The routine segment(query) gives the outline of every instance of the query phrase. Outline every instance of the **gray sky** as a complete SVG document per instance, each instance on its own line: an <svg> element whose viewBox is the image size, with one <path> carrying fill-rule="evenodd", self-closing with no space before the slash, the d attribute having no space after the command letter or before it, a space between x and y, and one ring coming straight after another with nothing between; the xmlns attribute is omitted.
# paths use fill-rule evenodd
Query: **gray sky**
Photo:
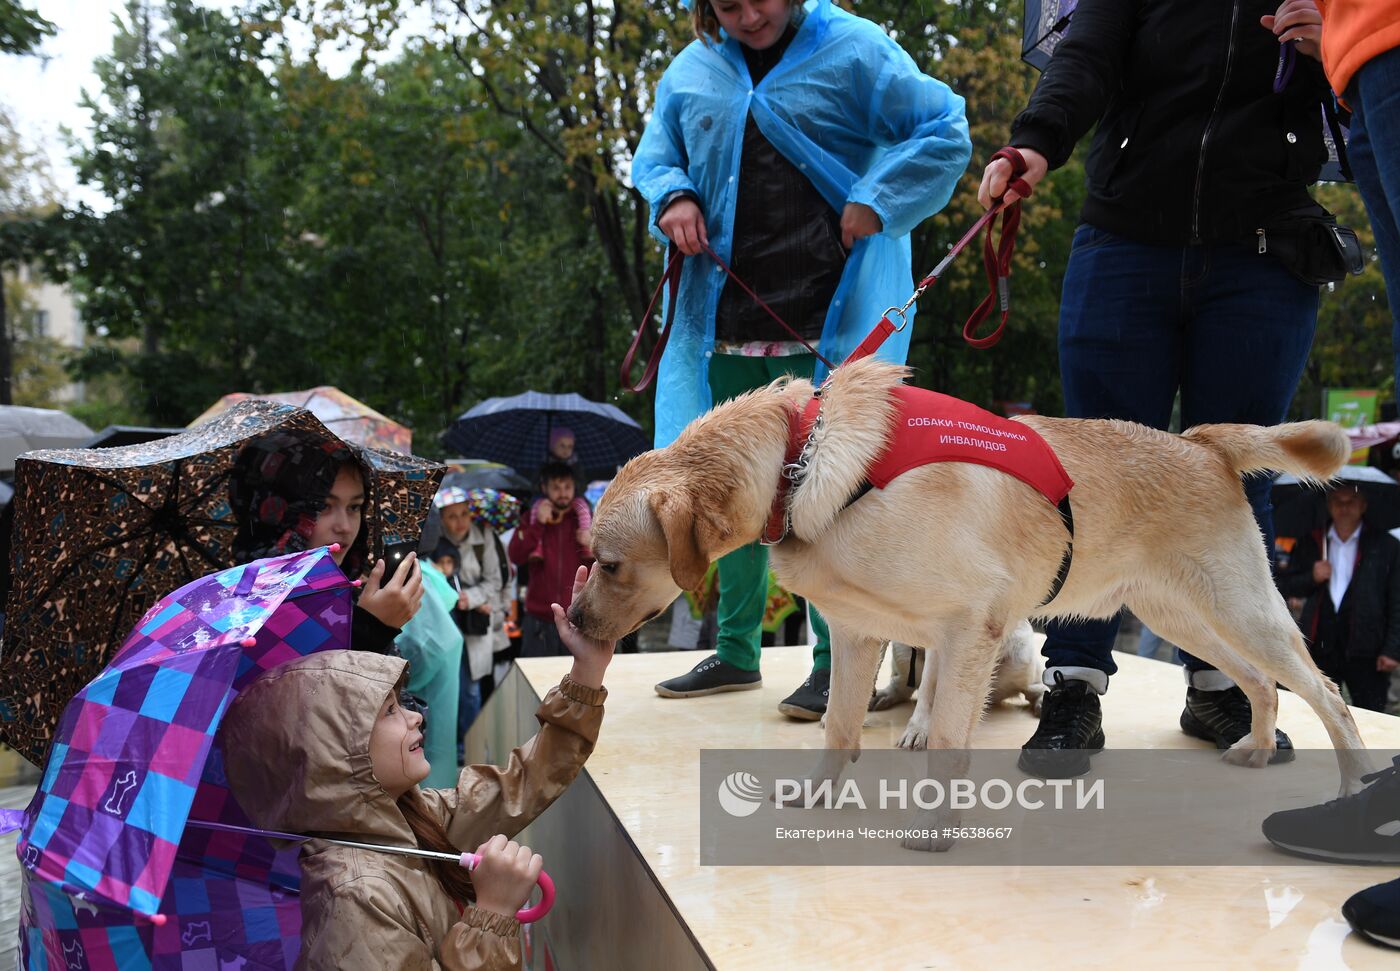
<svg viewBox="0 0 1400 971"><path fill-rule="evenodd" d="M40 56L0 56L0 100L11 111L29 145L46 153L51 162L54 178L67 205L82 201L103 212L108 208L103 198L78 186L74 168L67 162L68 150L60 132L65 125L82 137L89 119L79 103L83 89L93 90L98 86L91 67L95 58L110 53L116 15L125 16L125 0L37 0L38 13L55 24L58 32L40 47ZM319 61L332 74L341 73L353 61L353 54L325 51ZM204 0L205 7L230 11L238 6L238 0ZM429 19L426 9L419 19L425 26Z"/></svg>

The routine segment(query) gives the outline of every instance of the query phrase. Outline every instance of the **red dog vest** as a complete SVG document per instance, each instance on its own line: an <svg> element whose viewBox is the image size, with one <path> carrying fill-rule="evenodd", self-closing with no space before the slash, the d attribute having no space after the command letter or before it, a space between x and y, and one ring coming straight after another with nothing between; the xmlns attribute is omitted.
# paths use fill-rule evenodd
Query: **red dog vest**
<svg viewBox="0 0 1400 971"><path fill-rule="evenodd" d="M937 462L968 462L988 466L1018 478L1042 494L1053 505L1060 504L1074 484L1047 443L1027 425L997 416L956 398L920 388L900 386L893 390L900 406L890 444L868 469L867 478L874 487L883 489L898 476L914 468Z"/></svg>
<svg viewBox="0 0 1400 971"><path fill-rule="evenodd" d="M892 390L899 404L891 442L867 469L867 482L881 490L902 473L924 465L946 461L969 462L995 468L1030 485L1061 510L1072 536L1072 522L1066 501L1073 484L1049 445L1029 426L1000 417L961 400L932 391L901 385ZM816 420L822 401L815 395L801 411L794 409L790 416L784 475L780 479L762 541L773 545L785 539L789 527L787 500L791 480L786 470L793 469Z"/></svg>

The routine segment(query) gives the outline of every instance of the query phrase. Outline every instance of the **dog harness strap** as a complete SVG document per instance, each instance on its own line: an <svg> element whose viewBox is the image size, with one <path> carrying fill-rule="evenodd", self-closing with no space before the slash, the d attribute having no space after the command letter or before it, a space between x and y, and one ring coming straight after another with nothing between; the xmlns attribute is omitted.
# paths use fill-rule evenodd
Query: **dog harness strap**
<svg viewBox="0 0 1400 971"><path fill-rule="evenodd" d="M1039 604L1037 609L1045 607L1053 601L1062 588L1068 576L1072 564L1074 532L1074 520L1068 492L1060 501L1057 506L1063 523L1069 534L1069 539L1066 545L1057 574L1052 583L1047 597Z"/></svg>
<svg viewBox="0 0 1400 971"><path fill-rule="evenodd" d="M668 262L631 344L622 361L620 371L620 384L623 389L636 393L644 391L654 379L670 335L676 309L679 286L684 260L684 256L673 243L668 250ZM631 371L642 340L658 301L665 290L669 290L664 327L646 364L641 378L635 386L631 381Z"/></svg>

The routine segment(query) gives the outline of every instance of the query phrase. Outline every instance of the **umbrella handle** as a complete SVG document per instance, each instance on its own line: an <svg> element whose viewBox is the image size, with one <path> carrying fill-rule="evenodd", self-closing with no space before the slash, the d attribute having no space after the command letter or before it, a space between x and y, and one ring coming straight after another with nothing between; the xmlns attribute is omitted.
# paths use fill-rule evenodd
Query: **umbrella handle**
<svg viewBox="0 0 1400 971"><path fill-rule="evenodd" d="M515 916L520 923L532 923L539 920L551 910L555 900L555 889L553 881L546 872L541 871L537 883L541 893L539 904L519 910ZM462 853L460 859L461 866L472 871L480 861L480 857L474 853Z"/></svg>

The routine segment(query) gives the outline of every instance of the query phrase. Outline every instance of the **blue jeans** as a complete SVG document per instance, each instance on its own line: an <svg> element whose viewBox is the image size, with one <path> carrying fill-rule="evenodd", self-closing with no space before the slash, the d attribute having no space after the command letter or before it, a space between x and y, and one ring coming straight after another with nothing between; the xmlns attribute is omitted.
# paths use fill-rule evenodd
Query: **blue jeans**
<svg viewBox="0 0 1400 971"><path fill-rule="evenodd" d="M1163 430L1169 426L1175 397L1180 392L1182 428L1213 421L1273 425L1283 420L1305 364L1316 325L1319 291L1296 280L1271 256L1258 254L1253 243L1180 246L1138 244L1083 223L1077 227L1063 285L1059 333L1060 371L1068 417L1126 419ZM1111 651L1120 624L1117 616L1106 620L1049 623L1043 652L1049 667L1086 667L1116 673ZM1272 562L1274 537L1269 476L1246 476L1243 484ZM1206 663L1181 651L1180 658L1189 670L1209 669Z"/></svg>
<svg viewBox="0 0 1400 971"><path fill-rule="evenodd" d="M1347 151L1353 174L1371 222L1392 317L1392 332L1395 361L1396 387L1400 390L1400 229L1396 228L1400 220L1400 48L1392 48L1369 61L1356 72L1345 97L1353 112Z"/></svg>

